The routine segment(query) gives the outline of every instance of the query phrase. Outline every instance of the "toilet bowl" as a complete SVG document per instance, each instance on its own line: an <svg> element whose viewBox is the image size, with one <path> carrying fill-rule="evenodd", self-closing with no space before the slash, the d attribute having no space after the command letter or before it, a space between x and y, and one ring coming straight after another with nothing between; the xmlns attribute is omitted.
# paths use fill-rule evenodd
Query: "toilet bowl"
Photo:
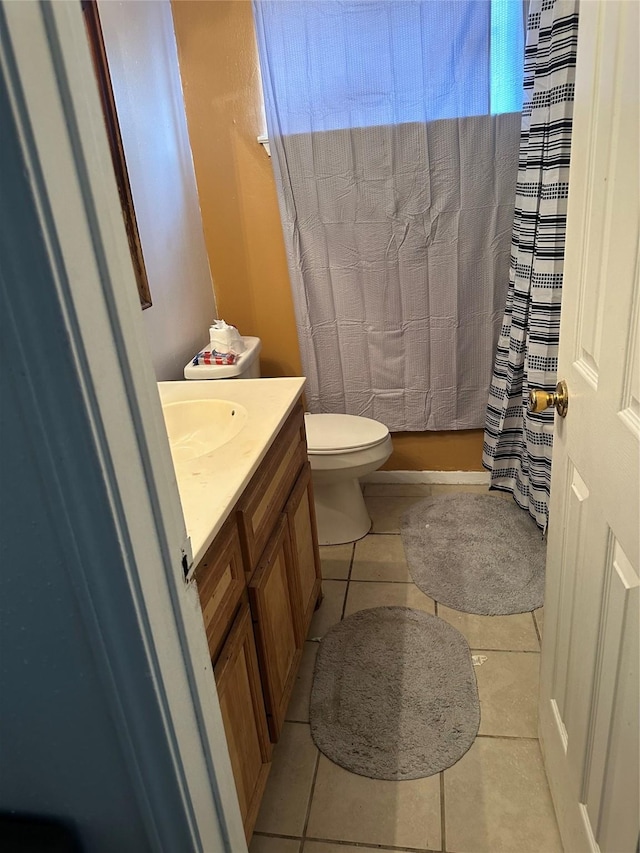
<svg viewBox="0 0 640 853"><path fill-rule="evenodd" d="M382 424L372 419L357 416L337 414L305 414L308 452L313 482L319 545L330 545L352 542L365 536L371 528L371 520L366 507L358 478L377 470L391 456L392 444L388 429Z"/></svg>

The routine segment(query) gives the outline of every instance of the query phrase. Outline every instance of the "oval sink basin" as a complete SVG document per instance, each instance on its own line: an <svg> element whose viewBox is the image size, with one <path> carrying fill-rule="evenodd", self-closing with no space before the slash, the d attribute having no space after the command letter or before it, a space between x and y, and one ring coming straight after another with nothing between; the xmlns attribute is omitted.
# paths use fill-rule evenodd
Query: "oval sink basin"
<svg viewBox="0 0 640 853"><path fill-rule="evenodd" d="M244 406L224 400L208 399L199 399L163 404L163 414L174 462L185 462L205 456L233 439L245 426L248 413Z"/></svg>

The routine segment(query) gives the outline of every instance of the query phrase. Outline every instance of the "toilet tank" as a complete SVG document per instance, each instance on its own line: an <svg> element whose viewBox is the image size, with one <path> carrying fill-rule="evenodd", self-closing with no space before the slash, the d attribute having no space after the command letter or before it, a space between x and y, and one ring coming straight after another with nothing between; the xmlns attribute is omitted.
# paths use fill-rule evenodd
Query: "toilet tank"
<svg viewBox="0 0 640 853"><path fill-rule="evenodd" d="M259 337L243 336L246 349L240 356L236 364L230 365L195 365L190 361L184 368L184 379L191 380L224 379L233 378L260 378L260 371L259 354L261 350L261 341Z"/></svg>

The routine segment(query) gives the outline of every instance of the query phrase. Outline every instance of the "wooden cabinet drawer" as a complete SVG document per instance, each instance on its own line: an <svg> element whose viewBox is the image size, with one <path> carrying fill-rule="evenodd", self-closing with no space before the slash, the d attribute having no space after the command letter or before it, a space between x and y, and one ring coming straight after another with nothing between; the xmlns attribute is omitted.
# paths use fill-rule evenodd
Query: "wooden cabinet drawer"
<svg viewBox="0 0 640 853"><path fill-rule="evenodd" d="M278 517L282 510L300 469L307 458L302 407L299 403L286 422L264 460L246 490L238 505L238 523L242 533L245 562L245 568L249 575L253 572L268 541Z"/></svg>
<svg viewBox="0 0 640 853"><path fill-rule="evenodd" d="M281 515L272 538L266 548L262 560L249 585L249 595L253 617L270 733L274 743L279 738L283 723L286 709L294 683L302 651L303 641L300 637L295 615L296 603L294 592L293 566L287 519L286 515Z"/></svg>
<svg viewBox="0 0 640 853"><path fill-rule="evenodd" d="M269 738L249 606L245 603L239 611L215 668L214 673L226 737L247 841L251 837L270 767L272 747Z"/></svg>
<svg viewBox="0 0 640 853"><path fill-rule="evenodd" d="M312 486L310 464L306 462L298 478L285 508L288 523L293 565L293 591L297 600L294 612L299 639L303 643L306 637L321 588L321 574Z"/></svg>
<svg viewBox="0 0 640 853"><path fill-rule="evenodd" d="M195 570L195 574L209 649L213 661L217 656L245 587L245 577L242 560L242 552L235 518L231 518L222 529Z"/></svg>

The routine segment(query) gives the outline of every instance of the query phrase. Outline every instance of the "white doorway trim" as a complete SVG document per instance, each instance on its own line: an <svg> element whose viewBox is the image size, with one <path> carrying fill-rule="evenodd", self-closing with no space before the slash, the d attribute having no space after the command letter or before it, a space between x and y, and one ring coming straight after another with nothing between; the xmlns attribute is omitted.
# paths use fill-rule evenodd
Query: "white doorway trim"
<svg viewBox="0 0 640 853"><path fill-rule="evenodd" d="M136 287L114 179L106 135L79 3L5 2L0 10L0 66L7 85L50 263L86 414L90 423L111 510L146 651L146 672L132 673L125 643L106 627L103 588L88 572L82 579L82 603L88 641L100 647L105 679L110 681L122 739L128 742L141 797L161 825L171 804L163 803L145 762L150 747L137 734L145 713L135 689L135 677L151 679L173 758L173 770L182 792L184 812L189 816L194 850L243 852L246 846L196 590L184 583L183 568L192 561L155 383L146 346ZM30 347L50 330L44 329L35 304L28 311L16 302L12 318L22 333L25 351L11 354L28 365ZM36 401L37 380L25 378L23 395L30 406ZM74 413L59 411L55 416L58 432Z"/></svg>

